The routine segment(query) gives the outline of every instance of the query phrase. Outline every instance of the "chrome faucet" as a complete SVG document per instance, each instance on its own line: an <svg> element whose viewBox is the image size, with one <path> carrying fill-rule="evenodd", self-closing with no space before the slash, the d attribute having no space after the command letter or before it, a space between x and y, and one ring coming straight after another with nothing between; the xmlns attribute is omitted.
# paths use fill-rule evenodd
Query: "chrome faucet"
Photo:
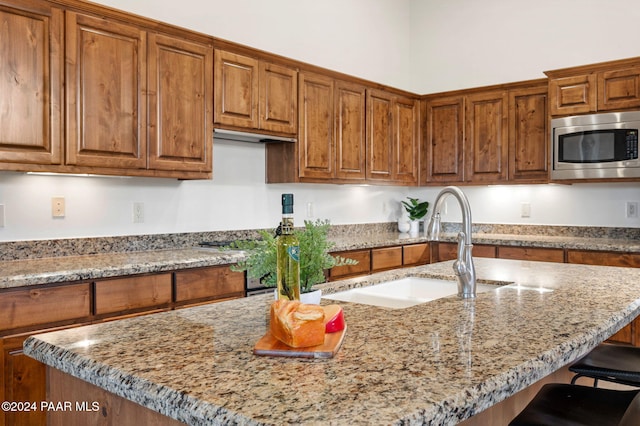
<svg viewBox="0 0 640 426"><path fill-rule="evenodd" d="M458 283L458 296L465 299L476 297L476 275L472 255L472 240L471 231L472 225L470 205L466 196L458 187L452 186L446 187L438 194L434 203L434 207L427 231L427 236L430 241L438 241L440 230L440 212L447 194L453 195L459 202L462 212L462 221L463 231L458 234L457 239L458 243L457 258L453 265L454 272L456 275Z"/></svg>

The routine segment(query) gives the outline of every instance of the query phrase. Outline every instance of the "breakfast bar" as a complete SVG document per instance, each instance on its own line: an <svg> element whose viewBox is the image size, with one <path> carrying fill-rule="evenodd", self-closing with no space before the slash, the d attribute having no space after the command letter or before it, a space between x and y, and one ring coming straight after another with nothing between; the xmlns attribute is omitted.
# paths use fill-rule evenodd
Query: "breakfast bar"
<svg viewBox="0 0 640 426"><path fill-rule="evenodd" d="M103 415L119 425L116 409L102 400L100 395L113 395L166 418L168 424L177 421L193 425L224 424L454 424L467 420L566 366L640 315L640 269L476 258L477 282L495 285L497 289L479 294L474 301L451 296L403 309L391 309L340 301L348 327L342 346L332 359L313 359L254 356L253 347L268 329L268 310L274 296L263 295L103 323L32 336L25 343L25 353L49 366L49 376L85 382L97 392L84 394L85 406L100 405L95 412L49 413L50 417L69 415L57 424L70 424ZM447 261L318 285L325 294L409 276L454 279L451 261ZM56 389L54 380L47 399L76 402L63 388Z"/></svg>

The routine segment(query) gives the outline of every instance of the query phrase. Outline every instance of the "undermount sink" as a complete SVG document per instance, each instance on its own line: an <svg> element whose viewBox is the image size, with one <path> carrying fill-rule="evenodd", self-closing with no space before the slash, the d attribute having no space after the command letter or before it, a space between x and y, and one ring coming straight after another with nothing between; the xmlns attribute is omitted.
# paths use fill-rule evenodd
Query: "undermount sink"
<svg viewBox="0 0 640 426"><path fill-rule="evenodd" d="M324 299L364 304L395 309L405 308L424 303L437 299L457 294L457 281L419 277L407 277L361 288L355 288L332 294L322 295ZM477 293L495 290L498 286L486 284L477 284Z"/></svg>

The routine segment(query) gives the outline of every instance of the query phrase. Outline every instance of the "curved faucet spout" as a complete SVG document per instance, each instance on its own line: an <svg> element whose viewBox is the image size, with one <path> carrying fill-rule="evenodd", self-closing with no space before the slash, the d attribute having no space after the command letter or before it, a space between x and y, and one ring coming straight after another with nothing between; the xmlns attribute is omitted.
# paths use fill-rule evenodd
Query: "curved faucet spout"
<svg viewBox="0 0 640 426"><path fill-rule="evenodd" d="M432 215L427 230L429 240L434 241L439 241L440 225L440 213L445 199L447 195L453 195L458 202L462 211L462 227L463 231L458 234L458 242L457 259L454 263L453 268L458 281L458 296L462 298L476 298L476 278L472 255L472 235L471 231L472 227L471 210L467 197L458 187L452 186L448 186L441 191L436 198Z"/></svg>

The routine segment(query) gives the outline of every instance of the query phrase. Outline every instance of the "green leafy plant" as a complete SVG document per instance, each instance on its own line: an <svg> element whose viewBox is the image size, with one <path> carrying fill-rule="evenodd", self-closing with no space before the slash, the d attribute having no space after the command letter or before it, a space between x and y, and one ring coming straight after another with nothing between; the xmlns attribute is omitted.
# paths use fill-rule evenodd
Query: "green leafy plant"
<svg viewBox="0 0 640 426"><path fill-rule="evenodd" d="M319 219L315 221L304 221L304 228L293 230L299 239L300 249L300 275L301 293L311 292L313 285L326 281L325 271L335 266L354 265L359 263L355 260L329 254L330 249L334 247L335 243L329 241L327 237L330 224L328 220ZM276 287L276 242L275 231L260 230L259 234L262 239L247 241L234 241L229 248L247 251L247 257L230 268L235 271L246 271L249 277L259 279L262 284L268 287Z"/></svg>
<svg viewBox="0 0 640 426"><path fill-rule="evenodd" d="M404 206L406 211L409 215L409 220L417 220L421 219L426 215L428 210L429 202L425 201L421 203L418 198L407 197L410 202L404 201L400 201Z"/></svg>

